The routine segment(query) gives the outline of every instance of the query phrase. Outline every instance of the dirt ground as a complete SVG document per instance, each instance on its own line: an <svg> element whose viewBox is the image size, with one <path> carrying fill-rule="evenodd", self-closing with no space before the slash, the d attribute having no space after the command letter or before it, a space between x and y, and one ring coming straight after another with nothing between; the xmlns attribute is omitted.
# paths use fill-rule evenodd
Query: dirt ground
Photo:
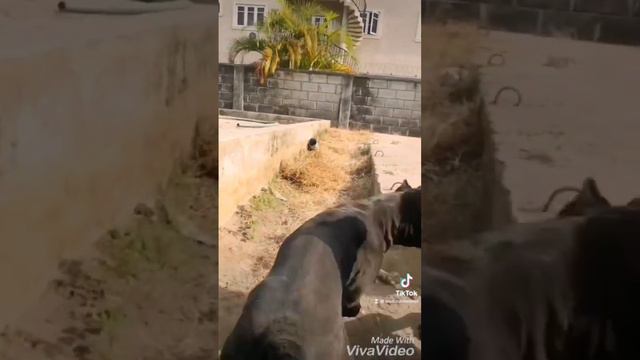
<svg viewBox="0 0 640 360"><path fill-rule="evenodd" d="M198 141L194 141L194 158L172 177L166 189L155 204L149 205L140 204L133 209L131 221L125 226L112 229L97 241L94 253L80 259L67 259L60 264L59 272L35 307L26 313L16 325L4 328L0 334L0 359L5 360L83 360L156 360L167 359L182 360L215 359L217 328L217 289L215 285L217 264L214 226L217 218L216 179L211 169L217 168L212 142L201 139L215 139L213 127L199 126Z"/></svg>
<svg viewBox="0 0 640 360"><path fill-rule="evenodd" d="M319 137L320 151L305 153L293 161L285 164L281 172L262 193L252 198L248 205L240 207L230 222L220 229L219 256L220 272L219 276L220 346L224 342L240 314L248 292L263 279L271 267L278 249L285 237L306 220L321 211L344 200L364 198L373 194L374 181L369 145L372 134L331 128ZM397 300L394 287L379 283L363 297L361 314L356 319L345 321L351 344L370 345L372 336L402 335L413 336L420 319L420 308L419 297L413 304L381 303L375 299ZM413 346L417 349L416 359L420 358L419 351L420 343L416 338ZM403 264L412 269L420 269L420 264Z"/></svg>

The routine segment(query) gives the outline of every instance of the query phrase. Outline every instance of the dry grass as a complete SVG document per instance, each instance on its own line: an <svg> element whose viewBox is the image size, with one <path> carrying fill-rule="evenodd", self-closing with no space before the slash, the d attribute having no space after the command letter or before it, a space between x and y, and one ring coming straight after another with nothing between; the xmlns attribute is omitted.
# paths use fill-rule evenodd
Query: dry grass
<svg viewBox="0 0 640 360"><path fill-rule="evenodd" d="M372 134L361 131L347 131L331 128L319 136L320 150L312 152L305 151L292 160L283 162L281 167L280 176L303 191L308 192L337 193L349 187L355 174L366 171L368 156L356 156L359 151L366 151L362 145L369 142Z"/></svg>
<svg viewBox="0 0 640 360"><path fill-rule="evenodd" d="M272 179L268 186L250 200L248 206L242 206L229 223L220 233L220 274L221 284L225 284L227 290L246 292L255 286L266 275L284 239L307 220L322 211L350 199L372 195L374 177L372 172L370 152L361 149L367 149L371 137L370 133L336 129L330 129L318 136L320 148L317 152L303 151L296 159L284 163L280 174Z"/></svg>
<svg viewBox="0 0 640 360"><path fill-rule="evenodd" d="M478 117L479 73L477 68L471 65L473 56L482 39L482 34L475 24L449 23L445 25L439 24L423 24L426 39L422 54L423 63L426 68L423 72L427 84L422 94L423 110L423 127L426 133L423 157L425 161L439 162L443 160L459 159L461 153L478 130Z"/></svg>
<svg viewBox="0 0 640 360"><path fill-rule="evenodd" d="M482 40L482 31L472 24L451 23L446 25L426 24L425 44L422 55L423 63L426 67L423 73L427 82L423 92L423 125L426 135L423 148L423 181L428 205L425 210L426 226L429 230L430 244L466 236L482 229L483 210L483 195L486 191L484 178L482 156L487 149L485 144L484 109L480 94L480 82L478 69L472 65L473 58Z"/></svg>
<svg viewBox="0 0 640 360"><path fill-rule="evenodd" d="M282 239L308 218L327 208L349 199L357 199L371 196L374 188L373 173L373 161L369 152L370 132L344 130L331 128L318 135L320 147L318 151L309 152L305 150L293 159L283 162L279 173L261 193L251 198L249 205L242 211L239 232L246 242L257 238L274 237L273 230L275 226L280 232L275 238L274 247L268 251L275 253Z"/></svg>

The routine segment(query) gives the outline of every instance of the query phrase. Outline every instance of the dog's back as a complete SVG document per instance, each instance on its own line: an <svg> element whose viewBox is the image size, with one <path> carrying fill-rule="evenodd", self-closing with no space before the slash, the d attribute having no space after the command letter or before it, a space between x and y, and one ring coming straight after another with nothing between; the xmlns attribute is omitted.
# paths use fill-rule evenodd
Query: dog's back
<svg viewBox="0 0 640 360"><path fill-rule="evenodd" d="M221 360L260 359L278 360L293 359L337 360L346 358L346 337L342 316L342 288L349 278L357 257L358 250L367 237L367 224L359 212L344 208L325 211L302 225L283 242L270 273L249 295L241 316L225 344L222 353Z"/></svg>

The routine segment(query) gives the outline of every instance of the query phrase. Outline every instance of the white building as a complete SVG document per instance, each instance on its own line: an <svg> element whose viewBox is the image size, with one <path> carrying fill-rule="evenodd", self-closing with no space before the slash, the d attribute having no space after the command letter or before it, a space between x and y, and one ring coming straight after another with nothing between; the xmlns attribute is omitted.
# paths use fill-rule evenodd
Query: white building
<svg viewBox="0 0 640 360"><path fill-rule="evenodd" d="M317 2L340 15L339 24L345 27L357 44L356 55L359 61L358 66L359 73L405 77L420 78L421 64L421 0L325 0ZM234 39L256 31L256 23L262 21L268 12L279 7L277 0L220 0L219 27L219 62L228 64L229 48ZM255 61L257 54L236 59L236 62L247 62ZM366 10L361 17L360 10L366 2ZM319 18L313 21L323 21Z"/></svg>

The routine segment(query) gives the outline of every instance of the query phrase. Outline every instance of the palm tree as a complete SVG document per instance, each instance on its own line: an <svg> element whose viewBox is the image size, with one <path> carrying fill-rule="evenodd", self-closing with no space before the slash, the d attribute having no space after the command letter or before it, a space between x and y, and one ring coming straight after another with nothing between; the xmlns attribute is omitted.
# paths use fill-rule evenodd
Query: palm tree
<svg viewBox="0 0 640 360"><path fill-rule="evenodd" d="M332 24L337 20L338 15L311 0L279 0L280 10L271 11L265 19L264 23L258 26L258 36L254 37L247 36L236 39L231 45L229 61L233 63L238 54L244 52L258 52L262 56L256 68L260 83L264 85L268 77L272 75L281 67L292 69L311 70L320 70L353 73L353 67L344 64L343 60L345 56L355 61L353 54L353 43L349 37L344 38L340 29L336 30L332 29ZM312 20L314 16L323 16L325 20L321 25L313 24ZM346 49L342 49L340 45L345 40Z"/></svg>

